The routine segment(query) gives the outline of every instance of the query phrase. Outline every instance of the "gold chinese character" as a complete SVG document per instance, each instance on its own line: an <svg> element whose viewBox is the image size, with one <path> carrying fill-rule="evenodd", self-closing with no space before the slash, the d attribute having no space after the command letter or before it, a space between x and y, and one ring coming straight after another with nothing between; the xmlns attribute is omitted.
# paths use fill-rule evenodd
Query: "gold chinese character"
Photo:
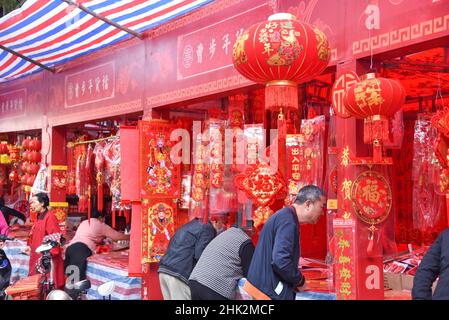
<svg viewBox="0 0 449 320"><path fill-rule="evenodd" d="M373 82L371 82L366 88L366 101L369 107L370 107L382 104L384 100L381 94L381 90L379 86L377 81Z"/></svg>
<svg viewBox="0 0 449 320"><path fill-rule="evenodd" d="M344 192L344 198L345 200L348 199L350 200L350 194L352 183L352 181L345 178L345 179L342 184L342 188L341 191Z"/></svg>
<svg viewBox="0 0 449 320"><path fill-rule="evenodd" d="M341 158L341 165L345 167L347 167L349 164L349 148L347 145L343 150Z"/></svg>
<svg viewBox="0 0 449 320"><path fill-rule="evenodd" d="M350 295L351 293L351 284L348 282L342 282L340 288L340 293L346 295Z"/></svg>
<svg viewBox="0 0 449 320"><path fill-rule="evenodd" d="M300 162L299 158L295 156L292 161L292 163L296 163L294 162L300 163Z"/></svg>
<svg viewBox="0 0 449 320"><path fill-rule="evenodd" d="M340 239L338 243L338 247L342 249L342 250L346 248L349 248L350 247L349 242L350 241L346 240Z"/></svg>
<svg viewBox="0 0 449 320"><path fill-rule="evenodd" d="M292 171L300 171L300 167L299 164L294 164L292 167Z"/></svg>
<svg viewBox="0 0 449 320"><path fill-rule="evenodd" d="M378 203L380 198L380 192L378 191L378 187L377 180L372 180L368 179L367 182L366 186L362 188L362 197L367 201L371 202Z"/></svg>
<svg viewBox="0 0 449 320"><path fill-rule="evenodd" d="M344 281L349 281L347 280L351 278L351 272L350 270L346 268L342 268L340 271L340 279L344 279Z"/></svg>
<svg viewBox="0 0 449 320"><path fill-rule="evenodd" d="M338 259L339 263L343 265L351 262L351 258L347 256L342 255L338 257L340 258Z"/></svg>
<svg viewBox="0 0 449 320"><path fill-rule="evenodd" d="M300 173L293 173L292 175L292 179L296 180L300 180L301 176Z"/></svg>

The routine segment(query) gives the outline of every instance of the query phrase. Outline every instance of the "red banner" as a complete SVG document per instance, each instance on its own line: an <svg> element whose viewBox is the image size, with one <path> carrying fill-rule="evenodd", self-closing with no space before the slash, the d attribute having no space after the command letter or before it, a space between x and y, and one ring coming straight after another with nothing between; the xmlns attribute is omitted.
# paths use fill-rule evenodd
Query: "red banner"
<svg viewBox="0 0 449 320"><path fill-rule="evenodd" d="M172 162L170 156L171 149L175 143L170 140L170 135L174 127L166 122L148 121L142 121L139 123L140 129L140 161L142 197L169 197L171 198L179 196L180 188L180 167Z"/></svg>
<svg viewBox="0 0 449 320"><path fill-rule="evenodd" d="M224 18L216 22L178 37L178 65L177 80L186 79L203 75L226 68L232 67L232 52L233 46L238 36L255 22L260 20L261 12L266 12L266 3Z"/></svg>
<svg viewBox="0 0 449 320"><path fill-rule="evenodd" d="M176 213L176 203L174 200L179 197L180 191L180 164L175 165L172 161L170 155L171 150L175 142L170 141L170 136L174 126L164 121L139 121L140 142L139 155L141 184L140 182L142 205L142 255L141 259L142 263L155 262L159 261L163 255L174 232L174 220Z"/></svg>
<svg viewBox="0 0 449 320"><path fill-rule="evenodd" d="M335 288L338 301L339 300L354 300L356 297L356 279L354 255L355 249L354 245L356 241L354 237L355 231L355 221L351 219L343 220L345 219L334 219L333 223L334 229L334 239L333 243L334 247L334 262L335 270L334 268Z"/></svg>
<svg viewBox="0 0 449 320"><path fill-rule="evenodd" d="M96 102L108 99L113 98L115 94L115 68L114 61L91 68L85 69L76 73L67 75L65 78L65 107L68 108L89 103Z"/></svg>
<svg viewBox="0 0 449 320"><path fill-rule="evenodd" d="M167 248L170 240L174 233L174 221L176 214L176 203L171 199L162 200L154 199L142 199L142 206L142 263L157 262L161 259Z"/></svg>
<svg viewBox="0 0 449 320"><path fill-rule="evenodd" d="M0 118L5 116L12 117L21 116L25 114L26 109L27 93L27 89L22 89L18 90L12 91L6 93L0 94Z"/></svg>

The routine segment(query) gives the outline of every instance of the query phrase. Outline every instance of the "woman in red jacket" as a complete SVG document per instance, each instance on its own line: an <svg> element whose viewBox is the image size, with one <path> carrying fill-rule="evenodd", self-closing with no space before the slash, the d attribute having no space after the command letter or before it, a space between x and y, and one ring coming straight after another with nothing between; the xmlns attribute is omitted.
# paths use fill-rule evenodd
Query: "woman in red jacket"
<svg viewBox="0 0 449 320"><path fill-rule="evenodd" d="M31 210L37 213L37 218L33 226L29 237L28 250L30 254L29 275L33 275L37 273L35 267L36 263L41 255L35 252L37 248L41 245L45 236L56 233L61 233L57 218L53 212L48 209L49 203L49 199L46 193L38 193L31 198L30 205ZM61 249L59 246L50 251L52 258L54 270L53 278L55 283L56 288L64 288L64 267Z"/></svg>

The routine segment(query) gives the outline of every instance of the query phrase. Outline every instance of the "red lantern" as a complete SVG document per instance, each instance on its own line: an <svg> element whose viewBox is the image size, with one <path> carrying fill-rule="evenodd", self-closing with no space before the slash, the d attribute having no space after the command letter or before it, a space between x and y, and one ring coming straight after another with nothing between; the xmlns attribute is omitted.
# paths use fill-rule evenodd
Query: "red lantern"
<svg viewBox="0 0 449 320"><path fill-rule="evenodd" d="M27 185L32 186L36 177L35 175L29 175L27 181Z"/></svg>
<svg viewBox="0 0 449 320"><path fill-rule="evenodd" d="M38 172L40 167L39 168L39 164L35 163L31 163L28 167L28 172L33 175L37 175Z"/></svg>
<svg viewBox="0 0 449 320"><path fill-rule="evenodd" d="M41 153L37 151L31 151L29 155L29 157L28 157L30 162L39 163L41 160Z"/></svg>
<svg viewBox="0 0 449 320"><path fill-rule="evenodd" d="M22 147L25 149L29 149L29 144L31 141L31 137L28 137L24 139L22 143Z"/></svg>
<svg viewBox="0 0 449 320"><path fill-rule="evenodd" d="M405 91L399 81L378 77L377 79L374 73L369 73L362 77L360 82L354 84L346 91L345 98L345 109L351 115L357 118L364 119L364 143L373 143L374 153L373 157L376 162L382 160L382 146L384 142L389 141L389 124L388 119L394 116L395 113L401 109L405 99Z"/></svg>
<svg viewBox="0 0 449 320"><path fill-rule="evenodd" d="M286 13L278 13L270 16L267 21L253 25L238 38L233 49L233 62L236 69L243 75L253 81L266 84L265 105L267 109L279 110L281 108L298 108L298 93L297 84L307 81L318 75L327 67L330 57L330 49L325 35L320 30L300 21L293 15Z"/></svg>
<svg viewBox="0 0 449 320"><path fill-rule="evenodd" d="M41 141L36 138L34 138L34 140L33 138L29 144L29 149L37 151L40 151L41 149Z"/></svg>
<svg viewBox="0 0 449 320"><path fill-rule="evenodd" d="M23 174L24 173L28 172L28 162L22 162L20 166L20 168Z"/></svg>
<svg viewBox="0 0 449 320"><path fill-rule="evenodd" d="M22 153L21 157L23 161L27 161L30 159L28 159L30 151L24 150Z"/></svg>

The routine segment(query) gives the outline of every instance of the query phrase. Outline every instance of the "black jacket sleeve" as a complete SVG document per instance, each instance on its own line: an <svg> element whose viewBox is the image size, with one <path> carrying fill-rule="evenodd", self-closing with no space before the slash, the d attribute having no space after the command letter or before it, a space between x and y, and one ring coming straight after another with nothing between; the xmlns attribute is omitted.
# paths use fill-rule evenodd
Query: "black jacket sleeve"
<svg viewBox="0 0 449 320"><path fill-rule="evenodd" d="M441 259L441 251L442 235L440 235L431 246L423 258L421 262L418 267L416 274L414 278L412 292L412 299L419 299L432 300L432 285L435 280L439 276Z"/></svg>
<svg viewBox="0 0 449 320"><path fill-rule="evenodd" d="M240 256L243 273L243 277L247 278L249 268L255 249L255 248L251 240L249 239L242 244L239 250L239 256Z"/></svg>
<svg viewBox="0 0 449 320"><path fill-rule="evenodd" d="M292 286L296 286L305 280L304 279L298 268L298 264L293 261L293 251L295 247L294 240L294 233L297 232L295 225L288 220L281 220L275 235L275 237L272 255L272 267L277 276Z"/></svg>
<svg viewBox="0 0 449 320"><path fill-rule="evenodd" d="M211 240L216 236L216 232L213 226L209 223L207 223L202 226L201 232L198 240L195 245L194 257L195 261L198 261L202 253Z"/></svg>
<svg viewBox="0 0 449 320"><path fill-rule="evenodd" d="M18 211L14 209L5 206L1 208L1 210L3 213L8 224L9 224L10 220L10 216L14 216L24 221L26 221L26 219L25 215Z"/></svg>

